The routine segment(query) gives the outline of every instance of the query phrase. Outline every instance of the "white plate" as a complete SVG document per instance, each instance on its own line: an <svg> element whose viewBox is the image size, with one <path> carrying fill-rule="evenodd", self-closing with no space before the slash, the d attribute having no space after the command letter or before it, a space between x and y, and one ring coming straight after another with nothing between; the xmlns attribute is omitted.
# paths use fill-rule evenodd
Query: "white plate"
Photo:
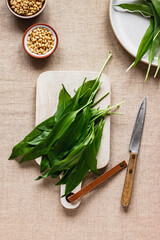
<svg viewBox="0 0 160 240"><path fill-rule="evenodd" d="M111 0L110 3L110 19L111 25L115 35L120 43L125 49L128 52L133 56L135 57L141 40L145 32L149 25L150 21L149 19L137 14L125 12L126 13L116 11L112 6L124 3L134 3L137 1L135 0L134 1L128 0ZM152 64L153 66L157 66L159 53L157 52L154 59ZM148 53L146 53L144 57L140 60L143 62L148 64Z"/></svg>

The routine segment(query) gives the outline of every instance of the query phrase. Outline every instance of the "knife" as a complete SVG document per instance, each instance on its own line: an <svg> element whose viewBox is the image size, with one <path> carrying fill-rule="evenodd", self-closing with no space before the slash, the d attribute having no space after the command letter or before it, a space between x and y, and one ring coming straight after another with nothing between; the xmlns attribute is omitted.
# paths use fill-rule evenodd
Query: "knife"
<svg viewBox="0 0 160 240"><path fill-rule="evenodd" d="M144 123L146 111L147 100L148 99L144 98L140 106L137 116L135 124L133 130L130 142L129 151L130 151L130 155L129 162L127 170L126 175L124 186L122 194L121 202L122 206L127 207L129 206L131 198L133 184L136 166L139 150Z"/></svg>

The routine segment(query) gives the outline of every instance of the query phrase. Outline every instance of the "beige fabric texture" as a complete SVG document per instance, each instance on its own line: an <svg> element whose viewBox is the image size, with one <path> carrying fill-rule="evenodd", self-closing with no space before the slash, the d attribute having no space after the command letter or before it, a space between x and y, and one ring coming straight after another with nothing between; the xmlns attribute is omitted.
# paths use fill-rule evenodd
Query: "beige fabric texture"
<svg viewBox="0 0 160 240"><path fill-rule="evenodd" d="M48 0L46 8L40 16L31 20L24 20L14 17L7 8L4 1L0 1L1 12L0 17L0 47L0 127L1 131L0 138L1 142L0 159L1 164L0 183L0 240L47 240L51 239L60 240L140 240L158 240L160 236L160 179L159 175L160 169L160 149L159 145L160 133L160 79L153 79L153 69L146 84L144 80L147 67L143 62L127 73L125 71L134 59L125 51L114 36L109 19L109 1L105 0L53 0ZM64 70L99 71L107 56L110 49L113 53L113 57L104 72L110 78L112 89L111 95L112 105L125 99L126 103L119 109L124 115L111 117L111 152L110 161L106 169L107 171L121 161L129 159L129 143L138 108L144 96L147 96L147 111L145 124L135 177L132 199L128 211L124 211L120 203L126 170L122 171L114 177L84 197L79 208L73 211L66 210L61 206L59 196L59 188L52 179L37 182L33 180L39 175L39 167L34 161L26 163L20 165L17 161L8 161L12 147L34 128L35 118L36 80L42 72L50 70ZM55 28L59 36L59 45L57 51L47 59L39 60L32 58L26 54L22 47L22 37L24 32L30 25L39 22L47 23ZM96 178L91 172L84 181L84 185Z"/></svg>

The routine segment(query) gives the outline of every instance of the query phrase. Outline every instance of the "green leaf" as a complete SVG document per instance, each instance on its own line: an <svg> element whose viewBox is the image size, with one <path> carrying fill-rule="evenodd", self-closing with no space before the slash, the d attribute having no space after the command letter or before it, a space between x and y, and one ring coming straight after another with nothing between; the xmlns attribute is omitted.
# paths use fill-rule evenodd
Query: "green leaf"
<svg viewBox="0 0 160 240"><path fill-rule="evenodd" d="M47 154L49 160L52 167L56 162L60 161L60 160L55 154L53 150L52 152L52 148Z"/></svg>
<svg viewBox="0 0 160 240"><path fill-rule="evenodd" d="M87 165L90 170L94 173L98 175L99 175L97 167L97 161L96 154L95 141L92 141L94 142L90 145L89 146L86 150L85 152L86 162Z"/></svg>
<svg viewBox="0 0 160 240"><path fill-rule="evenodd" d="M52 132L51 131L53 127L54 126L50 127L45 126L41 126L37 128L42 131Z"/></svg>
<svg viewBox="0 0 160 240"><path fill-rule="evenodd" d="M152 9L154 17L154 30L153 39L151 47L149 54L149 63L147 72L145 80L145 82L147 81L151 66L152 63L156 52L157 52L157 50L160 44L160 33L159 35L160 29L160 19L156 11L155 10L154 6L150 2L148 3Z"/></svg>
<svg viewBox="0 0 160 240"><path fill-rule="evenodd" d="M88 145L89 144L91 144L94 138L94 128L93 123L90 129L91 129L89 133L86 138L85 138L83 142L81 142L78 146L74 147L74 149L68 154L66 158L58 162L53 165L51 170L49 171L52 173L56 171L58 171L71 168L76 163L77 163L80 158Z"/></svg>
<svg viewBox="0 0 160 240"><path fill-rule="evenodd" d="M51 168L48 172L43 175L38 178L45 178L54 173L55 172L60 171L67 170L71 168L78 162L85 150L89 143L90 144L94 139L94 127L92 123L91 129L89 133L86 138L85 138L83 142L82 142L72 150L68 156L63 160L56 162Z"/></svg>
<svg viewBox="0 0 160 240"><path fill-rule="evenodd" d="M49 135L36 146L29 151L21 160L21 162L23 162L27 161L32 160L48 153L54 143L62 136L72 123L75 119L78 112L76 111L69 113L63 116L57 124L56 123Z"/></svg>
<svg viewBox="0 0 160 240"><path fill-rule="evenodd" d="M45 171L51 166L48 158L47 155L43 155L41 160L40 167L40 171L41 173Z"/></svg>
<svg viewBox="0 0 160 240"><path fill-rule="evenodd" d="M105 62L98 76L95 80L91 80L86 82L86 78L84 81L81 87L80 86L76 92L75 96L73 98L73 102L77 101L76 102L76 108L78 107L77 103L79 103L79 107L81 107L87 104L91 101L93 102L96 94L98 91L101 85L100 80L100 76L101 78L102 73L108 62L112 56L112 53L110 52L108 57ZM78 101L75 100L78 99Z"/></svg>
<svg viewBox="0 0 160 240"><path fill-rule="evenodd" d="M53 151L56 158L62 159L75 144L79 139L81 135L81 133L87 120L87 113L85 108L83 111L78 114L74 122L72 123L68 129L61 138L59 138L52 148L52 152Z"/></svg>
<svg viewBox="0 0 160 240"><path fill-rule="evenodd" d="M128 12L138 13L142 14L144 16L153 16L153 14L152 10L148 5L142 4L118 4L120 5L116 5L114 6L119 7L123 9L130 11ZM117 8L116 9L117 11Z"/></svg>
<svg viewBox="0 0 160 240"><path fill-rule="evenodd" d="M102 135L105 122L105 121L103 118L96 127L95 132L95 141L96 155L98 152L100 147Z"/></svg>
<svg viewBox="0 0 160 240"><path fill-rule="evenodd" d="M47 131L44 131L40 134L42 135L40 135L33 140L28 142L26 142L30 145L36 146L37 145L43 140L51 133Z"/></svg>
<svg viewBox="0 0 160 240"><path fill-rule="evenodd" d="M150 25L146 31L140 43L137 53L133 66L134 68L137 64L147 52L150 48L152 44L153 39L154 23L153 19L151 17L150 21Z"/></svg>
<svg viewBox="0 0 160 240"><path fill-rule="evenodd" d="M65 196L69 194L70 192L76 188L85 177L87 174L89 170L88 166L87 166L85 157L85 153L84 153L81 158L79 162L78 162L76 166L71 173L67 179L66 183L65 192Z"/></svg>
<svg viewBox="0 0 160 240"><path fill-rule="evenodd" d="M87 86L91 86L93 87L96 81L97 80L90 80L92 81L83 82L83 88L82 86L78 88L78 91L77 89L76 93L73 97L71 103L65 108L67 109L65 109L63 114L65 114L71 111L77 110L82 108L86 105L90 103L89 102L92 100L89 100L90 96L93 91L93 90L89 88L89 89L86 90L86 84ZM89 85L86 83L90 82ZM76 100L76 105L75 103Z"/></svg>
<svg viewBox="0 0 160 240"><path fill-rule="evenodd" d="M32 132L31 132L19 143L12 149L12 153L10 157L9 158L9 159L13 159L21 156L26 154L33 149L33 146L29 145L28 142L31 141L36 138L43 133L42 132L42 131L38 129L43 126L51 127L51 126L53 127L55 123L55 117L53 116L44 121L34 128Z"/></svg>
<svg viewBox="0 0 160 240"><path fill-rule="evenodd" d="M67 184L66 183L69 176L73 170L75 166L74 167L68 170L64 171L64 173L62 177L56 184L57 185Z"/></svg>
<svg viewBox="0 0 160 240"><path fill-rule="evenodd" d="M58 171L52 174L51 175L52 178L57 178L62 172L63 171Z"/></svg>
<svg viewBox="0 0 160 240"><path fill-rule="evenodd" d="M63 87L59 94L59 101L56 113L55 114L55 121L57 122L62 116L64 112L64 111L68 105L72 103L72 101L71 97L67 91L66 90L64 86L65 85L62 85Z"/></svg>
<svg viewBox="0 0 160 240"><path fill-rule="evenodd" d="M67 174L67 179L65 175L65 180L63 184L65 184L66 182L65 195L68 195L71 191L77 187L87 174L89 170L89 169L95 173L96 174L98 174L97 165L97 161L96 156L98 152L101 140L104 123L106 121L102 120L96 128L96 134L94 139L88 146L83 154L75 167L72 172ZM58 183L61 184L61 183L62 182Z"/></svg>
<svg viewBox="0 0 160 240"><path fill-rule="evenodd" d="M158 61L158 65L155 73L154 78L156 78L160 68L160 55L159 53Z"/></svg>
<svg viewBox="0 0 160 240"><path fill-rule="evenodd" d="M49 135L24 156L21 160L21 162L32 160L48 153L51 148L60 137L67 131L70 126L74 121L78 113L84 109L87 105L82 108L76 111L70 112L64 115L54 126L52 130ZM88 105L90 104L89 102Z"/></svg>
<svg viewBox="0 0 160 240"><path fill-rule="evenodd" d="M49 171L50 170L46 171L43 175L43 178L44 178L48 177L48 173ZM42 176L40 176L34 180L36 180L36 181L41 179L42 177Z"/></svg>
<svg viewBox="0 0 160 240"><path fill-rule="evenodd" d="M65 107L68 106L69 102L71 101L71 97L70 96L63 86L62 90L60 92L59 97L59 101L56 114L53 116L47 119L34 128L32 132L27 135L24 139L13 148L11 156L10 155L9 159L13 159L26 154L30 152L33 148L32 144L28 144L29 141L30 143L39 137L40 139L41 137L42 131L48 131L50 132L55 124L55 121L57 121L59 117L60 118Z"/></svg>
<svg viewBox="0 0 160 240"><path fill-rule="evenodd" d="M109 95L109 92L108 92L100 98L95 102L92 104L92 108L93 107L99 103L101 101L107 96Z"/></svg>
<svg viewBox="0 0 160 240"><path fill-rule="evenodd" d="M96 127L95 130L95 139L93 141L88 147L85 152L86 159L87 159L86 163L91 171L94 173L99 175L97 168L97 159L96 157L99 150L102 136L103 129L105 120L103 118L103 121L102 119Z"/></svg>
<svg viewBox="0 0 160 240"><path fill-rule="evenodd" d="M158 13L158 14L160 18L160 0L151 0L155 8L157 13Z"/></svg>
<svg viewBox="0 0 160 240"><path fill-rule="evenodd" d="M77 91L75 95L74 105L73 106L72 110L77 110L79 107L79 102L81 93L84 85L86 81L86 78L85 78L82 84Z"/></svg>

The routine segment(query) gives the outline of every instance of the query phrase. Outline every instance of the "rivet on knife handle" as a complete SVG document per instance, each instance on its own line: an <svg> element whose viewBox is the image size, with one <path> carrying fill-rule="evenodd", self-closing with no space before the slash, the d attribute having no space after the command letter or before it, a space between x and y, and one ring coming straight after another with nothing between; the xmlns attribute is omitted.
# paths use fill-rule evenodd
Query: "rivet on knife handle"
<svg viewBox="0 0 160 240"><path fill-rule="evenodd" d="M124 186L122 194L121 203L124 207L128 207L129 203L130 203L132 191L134 178L135 173L136 163L138 155L139 154L133 153L131 153L130 156L129 162L126 175Z"/></svg>
<svg viewBox="0 0 160 240"><path fill-rule="evenodd" d="M72 195L68 196L67 200L71 203L77 200L81 197L83 196L99 185L106 180L118 172L123 169L127 166L127 163L124 161L123 161L108 171L103 174L99 177L86 186L81 189L81 190L76 193Z"/></svg>

